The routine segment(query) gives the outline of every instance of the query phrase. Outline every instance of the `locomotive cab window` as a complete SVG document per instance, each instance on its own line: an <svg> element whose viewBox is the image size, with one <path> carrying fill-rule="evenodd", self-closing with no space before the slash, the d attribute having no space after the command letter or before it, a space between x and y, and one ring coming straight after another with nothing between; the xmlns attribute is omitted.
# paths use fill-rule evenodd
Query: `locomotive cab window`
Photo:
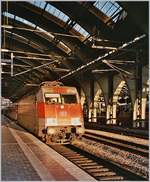
<svg viewBox="0 0 150 182"><path fill-rule="evenodd" d="M64 94L61 95L62 99L62 103L64 104L64 103L68 104L72 104L77 103L77 98L75 94L73 95L64 95L66 94L62 95Z"/></svg>
<svg viewBox="0 0 150 182"><path fill-rule="evenodd" d="M45 102L48 104L53 104L60 103L60 94L52 94L46 93L45 96Z"/></svg>

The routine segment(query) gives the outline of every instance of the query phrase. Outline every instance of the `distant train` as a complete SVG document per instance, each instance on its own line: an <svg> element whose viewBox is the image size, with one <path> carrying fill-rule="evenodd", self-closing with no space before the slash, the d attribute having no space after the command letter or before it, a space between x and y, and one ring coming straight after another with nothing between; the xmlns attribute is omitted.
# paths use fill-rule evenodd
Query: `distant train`
<svg viewBox="0 0 150 182"><path fill-rule="evenodd" d="M82 136L84 132L83 114L78 93L75 87L70 87L64 86L59 82L46 82L42 83L35 91L26 95L13 106L9 109L8 116L16 120L19 124L29 131L33 133L37 136L42 138L45 142L50 143L67 143L77 138Z"/></svg>

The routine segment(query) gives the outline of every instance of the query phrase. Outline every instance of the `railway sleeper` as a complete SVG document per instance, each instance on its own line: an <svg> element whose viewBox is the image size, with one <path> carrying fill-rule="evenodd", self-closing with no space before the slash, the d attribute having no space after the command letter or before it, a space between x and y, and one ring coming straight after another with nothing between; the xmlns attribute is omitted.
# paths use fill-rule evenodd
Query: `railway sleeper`
<svg viewBox="0 0 150 182"><path fill-rule="evenodd" d="M124 177L120 176L105 176L107 177L103 177L99 178L99 180L104 181L119 181L124 180Z"/></svg>
<svg viewBox="0 0 150 182"><path fill-rule="evenodd" d="M94 168L95 165L99 165L95 162L90 162L92 163L86 163L80 164L81 167L88 166L93 166Z"/></svg>
<svg viewBox="0 0 150 182"><path fill-rule="evenodd" d="M81 156L79 155L63 155L69 159L75 159Z"/></svg>
<svg viewBox="0 0 150 182"><path fill-rule="evenodd" d="M85 157L81 156L79 156L75 158L69 157L69 159L71 159L75 161L89 161L89 159ZM92 161L92 160L91 159L91 161Z"/></svg>
<svg viewBox="0 0 150 182"><path fill-rule="evenodd" d="M92 173L93 176L97 177L110 176L115 176L117 174L114 172L110 171L102 172L104 171L100 172Z"/></svg>
<svg viewBox="0 0 150 182"><path fill-rule="evenodd" d="M77 156L73 157L68 157L68 159L75 161L81 160L82 161L88 160L88 158Z"/></svg>
<svg viewBox="0 0 150 182"><path fill-rule="evenodd" d="M102 172L106 172L110 170L107 168L101 168L99 169L88 169L88 172L93 173Z"/></svg>
<svg viewBox="0 0 150 182"><path fill-rule="evenodd" d="M91 160L86 160L80 161L79 159L76 161L77 160L73 161L72 159L72 161L77 163L78 164L88 164L94 162ZM79 160L79 161L78 162L78 160Z"/></svg>
<svg viewBox="0 0 150 182"><path fill-rule="evenodd" d="M65 151L61 150L61 147L59 150L61 153L69 155L78 154L77 152L74 152L69 149L67 150L63 150Z"/></svg>
<svg viewBox="0 0 150 182"><path fill-rule="evenodd" d="M93 169L99 169L105 167L103 166L98 165L96 166L86 166L83 168L87 170L89 169L93 170L91 169L95 170Z"/></svg>

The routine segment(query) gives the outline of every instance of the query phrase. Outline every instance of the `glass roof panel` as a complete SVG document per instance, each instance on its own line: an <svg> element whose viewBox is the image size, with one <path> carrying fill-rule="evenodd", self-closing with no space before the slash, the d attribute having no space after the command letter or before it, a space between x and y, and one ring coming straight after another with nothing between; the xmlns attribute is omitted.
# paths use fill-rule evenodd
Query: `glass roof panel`
<svg viewBox="0 0 150 182"><path fill-rule="evenodd" d="M109 10L107 11L107 15L110 16L111 16L116 10L115 6L111 6ZM117 9L117 11L118 11L118 10Z"/></svg>
<svg viewBox="0 0 150 182"><path fill-rule="evenodd" d="M107 2L101 9L101 11L103 11L106 15L107 13L107 11L111 8L112 4L111 2Z"/></svg>
<svg viewBox="0 0 150 182"><path fill-rule="evenodd" d="M27 25L29 25L35 28L35 26L37 30L39 30L44 33L50 37L50 40L52 40L56 37L55 36L45 30L38 26L32 23L27 20L17 16L14 16L14 15L7 12L3 12L3 15L8 17L13 18L15 17L15 20L19 21ZM59 48L64 51L68 54L71 52L71 49L61 41L60 41L58 45Z"/></svg>
<svg viewBox="0 0 150 182"><path fill-rule="evenodd" d="M48 3L45 9L45 11L46 11L51 14L55 16L65 22L66 22L70 19L69 16L68 16L64 13L55 7ZM78 24L76 23L74 27L76 30L77 31L81 34L86 37L87 36L90 34L83 28ZM31 3L39 7L42 5L40 3L44 2L42 1L38 1L38 2L37 4L37 0L33 1Z"/></svg>
<svg viewBox="0 0 150 182"><path fill-rule="evenodd" d="M43 0L44 1L39 0L35 0L33 1L29 1L30 3L42 9L44 9L44 8L46 4L47 3Z"/></svg>
<svg viewBox="0 0 150 182"><path fill-rule="evenodd" d="M44 9L44 8L46 4L46 2L42 1L40 7L40 8Z"/></svg>
<svg viewBox="0 0 150 182"><path fill-rule="evenodd" d="M7 12L3 12L2 14L7 17L14 19L15 16L12 14Z"/></svg>
<svg viewBox="0 0 150 182"><path fill-rule="evenodd" d="M48 3L45 10L51 14L57 17L62 20L62 21L67 22L67 20L70 18L68 16L58 9L53 6L49 4Z"/></svg>
<svg viewBox="0 0 150 182"><path fill-rule="evenodd" d="M53 14L57 17L59 13L58 9L55 9Z"/></svg>
<svg viewBox="0 0 150 182"><path fill-rule="evenodd" d="M112 4L118 8L120 7L121 8L117 2L114 2L114 4Z"/></svg>
<svg viewBox="0 0 150 182"><path fill-rule="evenodd" d="M16 15L15 20L16 20L21 22L27 25L31 26L35 28L36 26L36 25L30 22L29 21L17 16Z"/></svg>
<svg viewBox="0 0 150 182"><path fill-rule="evenodd" d="M121 8L120 6L117 2L111 1L101 1L97 0L93 5L105 14L110 17L111 17L116 14L120 11L122 10L122 6ZM115 17L115 20L113 19L115 22L116 18Z"/></svg>
<svg viewBox="0 0 150 182"><path fill-rule="evenodd" d="M94 4L94 6L98 8L99 9L101 9L104 5L105 4L107 3L104 1L103 0L100 4L99 1L96 1Z"/></svg>
<svg viewBox="0 0 150 182"><path fill-rule="evenodd" d="M76 23L73 28L82 35L86 37L90 35L88 32L77 23Z"/></svg>
<svg viewBox="0 0 150 182"><path fill-rule="evenodd" d="M48 3L45 10L51 13L52 15L53 13L55 8L51 5L49 4Z"/></svg>
<svg viewBox="0 0 150 182"><path fill-rule="evenodd" d="M118 15L112 20L115 22L117 22L119 15Z"/></svg>

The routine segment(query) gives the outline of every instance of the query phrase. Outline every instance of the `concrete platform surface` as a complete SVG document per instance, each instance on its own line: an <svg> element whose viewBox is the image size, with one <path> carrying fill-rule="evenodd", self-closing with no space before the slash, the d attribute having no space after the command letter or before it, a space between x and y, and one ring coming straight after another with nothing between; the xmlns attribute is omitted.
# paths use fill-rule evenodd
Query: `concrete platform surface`
<svg viewBox="0 0 150 182"><path fill-rule="evenodd" d="M113 138L122 140L132 142L130 143L140 144L145 146L149 146L149 140L135 137L131 136L129 136L118 134L111 132L103 131L88 129L84 130L89 133L94 134L92 133L99 135Z"/></svg>
<svg viewBox="0 0 150 182"><path fill-rule="evenodd" d="M48 146L39 140L34 136L26 131L22 128L4 116L2 114L2 153L1 151L2 156L2 160L1 165L2 163L1 173L2 181L96 181L95 179L59 154Z"/></svg>

